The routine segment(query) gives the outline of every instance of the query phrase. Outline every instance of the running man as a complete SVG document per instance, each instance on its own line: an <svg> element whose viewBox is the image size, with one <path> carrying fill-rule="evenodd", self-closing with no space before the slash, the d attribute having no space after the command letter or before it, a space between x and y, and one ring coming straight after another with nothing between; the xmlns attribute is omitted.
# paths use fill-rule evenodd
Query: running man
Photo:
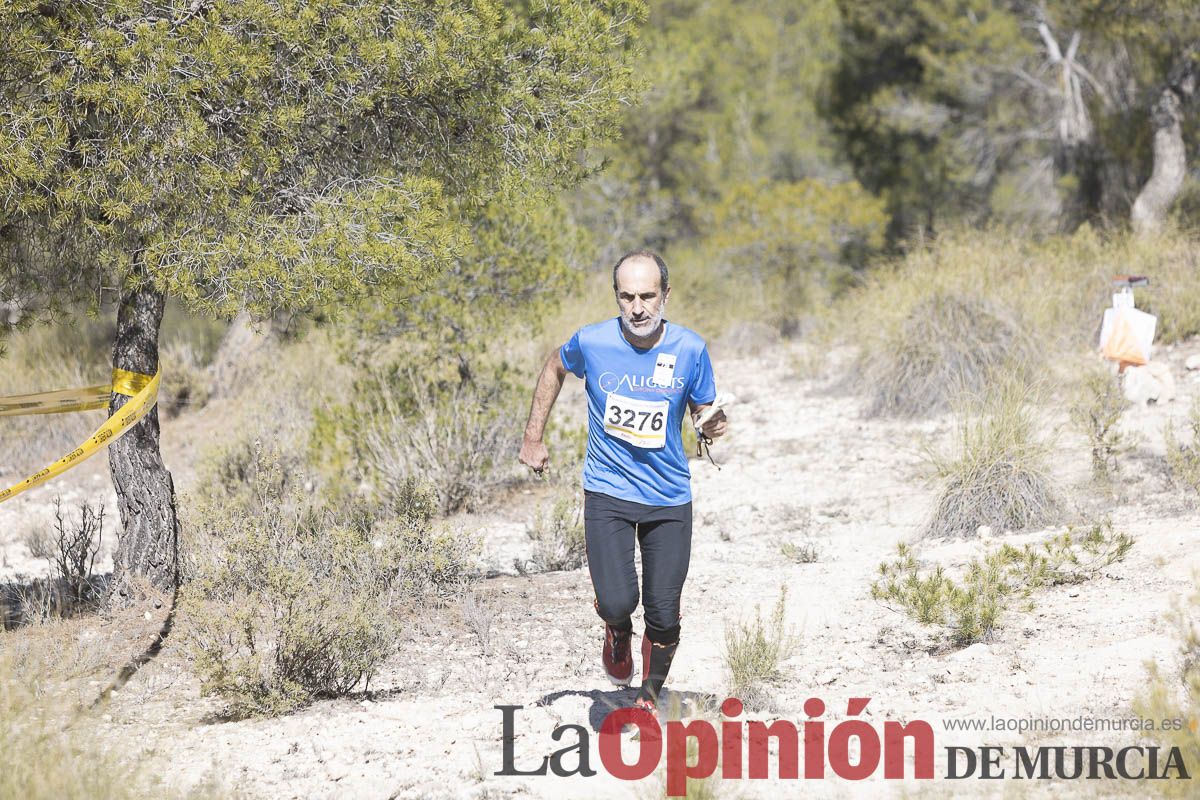
<svg viewBox="0 0 1200 800"><path fill-rule="evenodd" d="M658 254L641 249L624 255L613 268L613 285L620 316L582 328L547 360L537 381L519 460L540 475L550 457L543 441L544 428L568 371L585 380L588 403L588 446L583 475L586 549L597 611L605 623L602 661L609 679L619 685L629 685L633 672L631 616L640 598L634 555L635 540L640 545L643 569L642 584L645 630L641 645L642 682L635 703L654 710L677 648L680 634L680 599L689 564L692 529L690 470L680 434L685 405L695 418L717 398L712 369L705 342L694 332L663 319L670 292L667 266ZM719 409L703 426L704 435L714 439L726 433L727 419Z"/></svg>

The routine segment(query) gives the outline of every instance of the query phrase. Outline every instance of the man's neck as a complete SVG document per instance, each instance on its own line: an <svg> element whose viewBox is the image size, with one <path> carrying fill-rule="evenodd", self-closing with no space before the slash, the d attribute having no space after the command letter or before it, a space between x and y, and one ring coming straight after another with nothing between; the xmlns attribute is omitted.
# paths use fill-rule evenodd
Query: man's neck
<svg viewBox="0 0 1200 800"><path fill-rule="evenodd" d="M630 332L623 323L620 326L622 334L631 345L639 349L649 349L657 345L661 338L665 330L665 320L662 320L654 331L644 336L638 336Z"/></svg>

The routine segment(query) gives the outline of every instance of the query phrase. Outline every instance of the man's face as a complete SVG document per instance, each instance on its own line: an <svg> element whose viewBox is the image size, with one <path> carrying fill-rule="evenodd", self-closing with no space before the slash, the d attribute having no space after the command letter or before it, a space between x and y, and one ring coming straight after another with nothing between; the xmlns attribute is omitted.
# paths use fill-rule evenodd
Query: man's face
<svg viewBox="0 0 1200 800"><path fill-rule="evenodd" d="M622 324L629 333L641 337L653 334L661 323L670 289L663 291L660 285L660 272L655 262L651 259L636 257L627 260L621 264L616 273L616 297L621 315Z"/></svg>

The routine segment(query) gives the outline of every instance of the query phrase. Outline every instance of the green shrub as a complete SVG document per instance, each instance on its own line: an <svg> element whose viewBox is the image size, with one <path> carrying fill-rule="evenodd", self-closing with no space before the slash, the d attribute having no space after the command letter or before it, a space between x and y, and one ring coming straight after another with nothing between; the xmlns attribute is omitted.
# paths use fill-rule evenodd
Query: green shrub
<svg viewBox="0 0 1200 800"><path fill-rule="evenodd" d="M222 696L234 716L284 713L320 697L340 696L368 683L381 665L403 643L400 612L421 602L452 597L463 590L471 577L478 545L467 536L431 528L431 501L409 483L407 501L390 505L386 519L359 505L336 514L317 506L297 488L285 489L277 458L259 451L249 478L248 502L240 507L216 501L203 502L188 522L184 572L190 579L182 589L181 604L185 645L205 692Z"/></svg>
<svg viewBox="0 0 1200 800"><path fill-rule="evenodd" d="M579 569L585 563L586 553L582 502L574 489L560 489L551 505L539 508L533 524L527 527L527 534L533 542L532 567L538 572L569 570Z"/></svg>
<svg viewBox="0 0 1200 800"><path fill-rule="evenodd" d="M1031 390L1013 376L997 376L985 397L967 399L958 411L956 445L953 452L945 454L929 449L926 456L941 484L933 513L925 528L925 536L972 535L981 526L988 526L999 532L1052 523L1061 512L1061 504L1045 467L1048 445L1039 439L1029 409Z"/></svg>
<svg viewBox="0 0 1200 800"><path fill-rule="evenodd" d="M1036 546L1027 544L1020 548L1006 544L968 563L960 580L954 580L940 565L931 569L921 567L908 545L898 544L896 560L879 564L879 577L871 586L872 597L907 614L920 624L943 626L953 644L964 645L990 638L1004 614L1020 603L1028 601L1034 591L1043 587L1083 582L1097 575L1101 569L1123 559L1133 544L1132 538L1123 533L1114 533L1111 520L1091 526L1081 537L1073 528Z"/></svg>
<svg viewBox="0 0 1200 800"><path fill-rule="evenodd" d="M1195 590L1184 604L1176 606L1170 616L1181 640L1179 669L1177 674L1168 674L1159 664L1149 663L1147 685L1135 700L1133 711L1143 718L1159 720L1168 719L1182 719L1188 722L1181 730L1159 730L1154 737L1162 744L1179 748L1185 763L1190 766L1200 763L1200 673L1200 576ZM1190 781L1156 781L1160 793L1169 796L1184 797L1193 796L1194 790Z"/></svg>
<svg viewBox="0 0 1200 800"><path fill-rule="evenodd" d="M886 219L883 203L853 180L830 184L813 178L798 181L746 182L732 184L712 209L708 236L699 247L724 268L724 274L701 289L702 296L713 297L715 304L728 306L731 294L723 290L732 276L737 276L745 290L736 293L743 317L767 322L784 335L795 334L801 314L813 304L836 294L847 282L853 268L862 267L869 256L882 249Z"/></svg>
<svg viewBox="0 0 1200 800"><path fill-rule="evenodd" d="M260 507L273 496L290 496L296 489L296 479L304 473L304 462L294 447L289 447L268 430L265 435L253 427L238 426L224 438L217 440L203 451L197 469L198 493L205 503L214 504L218 503L248 511ZM264 472L259 468L264 449L264 440L272 443L269 448L276 467ZM267 486L267 481L275 481L274 485Z"/></svg>
<svg viewBox="0 0 1200 800"><path fill-rule="evenodd" d="M791 655L798 643L798 639L786 625L786 586L782 586L769 620L765 624L757 605L753 621L740 620L733 624L727 624L725 630L724 661L731 678L730 694L740 699L749 707L763 707L767 705L763 684L779 681L783 677L781 664Z"/></svg>
<svg viewBox="0 0 1200 800"><path fill-rule="evenodd" d="M433 491L414 480L409 480L392 495L388 503L375 512L382 515L357 526L370 533L373 545L385 551L385 563L392 576L388 588L394 599L411 608L423 607L431 601L441 603L460 597L477 577L477 561L481 544L476 537L434 520L437 498Z"/></svg>
<svg viewBox="0 0 1200 800"><path fill-rule="evenodd" d="M1102 370L1090 370L1080 382L1076 389L1074 398L1069 408L1069 415L1073 426L1087 437L1091 449L1093 478L1099 481L1107 481L1116 467L1116 458L1124 444L1122 435L1116 426L1127 403L1117 377Z"/></svg>

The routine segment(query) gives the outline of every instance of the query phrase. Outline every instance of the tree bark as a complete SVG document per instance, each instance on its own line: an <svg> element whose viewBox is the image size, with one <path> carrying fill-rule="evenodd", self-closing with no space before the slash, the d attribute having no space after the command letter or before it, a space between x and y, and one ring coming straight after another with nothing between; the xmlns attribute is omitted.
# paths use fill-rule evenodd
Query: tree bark
<svg viewBox="0 0 1200 800"><path fill-rule="evenodd" d="M1197 55L1189 53L1179 61L1173 69L1151 112L1151 121L1154 129L1153 140L1153 173L1132 205L1131 218L1134 229L1139 233L1152 232L1160 227L1186 176L1186 152L1182 130L1184 108L1194 95L1197 81Z"/></svg>
<svg viewBox="0 0 1200 800"><path fill-rule="evenodd" d="M173 479L161 459L159 414L156 406L129 431L108 447L110 470L117 497L122 526L114 559L114 571L107 602L110 607L127 605L137 600L142 592L138 584L143 581L164 592L172 592L178 582L178 523ZM159 366L158 338L165 305L165 295L150 288L127 289L121 297L113 355L114 367L148 375L154 375ZM115 414L130 398L114 392L109 403L110 414Z"/></svg>

